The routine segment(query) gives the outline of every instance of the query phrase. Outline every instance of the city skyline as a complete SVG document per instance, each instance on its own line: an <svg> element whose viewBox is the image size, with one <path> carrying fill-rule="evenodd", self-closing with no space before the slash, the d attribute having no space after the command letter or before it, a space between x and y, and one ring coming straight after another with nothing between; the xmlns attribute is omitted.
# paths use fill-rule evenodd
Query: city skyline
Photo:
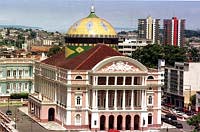
<svg viewBox="0 0 200 132"><path fill-rule="evenodd" d="M22 25L29 26L40 27L45 30L51 31L55 31L66 32L71 25L80 19L85 17L89 15L90 7L93 3L95 5L96 11L97 16L103 18L112 24L116 28L137 28L137 23L139 18L145 18L150 15L154 18L158 18L161 19L161 28L163 28L163 19L170 19L174 16L177 16L178 19L186 19L186 29L193 29L195 30L200 29L199 23L200 19L198 15L200 12L199 5L200 7L200 2L196 1L191 2L189 1L131 1L111 0L107 1L99 0L95 1L87 0L82 1L78 0L74 1L70 0L59 0L55 1L51 0L37 0L33 1L23 0L20 1L16 0L9 0L5 1L0 1L1 8L0 11L1 12L0 19L0 25Z"/></svg>

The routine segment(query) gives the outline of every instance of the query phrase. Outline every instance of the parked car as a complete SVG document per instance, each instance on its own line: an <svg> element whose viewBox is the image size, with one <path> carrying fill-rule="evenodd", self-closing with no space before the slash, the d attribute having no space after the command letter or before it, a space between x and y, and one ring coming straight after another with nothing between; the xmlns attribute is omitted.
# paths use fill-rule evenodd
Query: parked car
<svg viewBox="0 0 200 132"><path fill-rule="evenodd" d="M183 128L183 125L180 123L179 122L176 126L176 128Z"/></svg>
<svg viewBox="0 0 200 132"><path fill-rule="evenodd" d="M11 110L7 110L6 113L6 115L12 115L12 111Z"/></svg>
<svg viewBox="0 0 200 132"><path fill-rule="evenodd" d="M170 118L173 120L177 120L177 117L174 115L170 113L169 113L165 115L165 117Z"/></svg>

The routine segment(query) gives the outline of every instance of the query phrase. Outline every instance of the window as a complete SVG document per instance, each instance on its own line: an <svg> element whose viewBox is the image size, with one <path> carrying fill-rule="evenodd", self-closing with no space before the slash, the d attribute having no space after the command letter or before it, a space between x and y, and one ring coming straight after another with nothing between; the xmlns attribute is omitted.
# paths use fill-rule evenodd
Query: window
<svg viewBox="0 0 200 132"><path fill-rule="evenodd" d="M10 70L7 71L7 76L10 77Z"/></svg>
<svg viewBox="0 0 200 132"><path fill-rule="evenodd" d="M80 76L76 76L75 79L78 80L82 80L82 77Z"/></svg>
<svg viewBox="0 0 200 132"><path fill-rule="evenodd" d="M115 77L109 77L108 84L109 85L114 85L115 83Z"/></svg>
<svg viewBox="0 0 200 132"><path fill-rule="evenodd" d="M19 70L19 76L21 79L22 74L22 70Z"/></svg>
<svg viewBox="0 0 200 132"><path fill-rule="evenodd" d="M81 105L81 97L79 95L76 99L76 105Z"/></svg>
<svg viewBox="0 0 200 132"><path fill-rule="evenodd" d="M94 125L98 124L97 123L96 119L94 122Z"/></svg>
<svg viewBox="0 0 200 132"><path fill-rule="evenodd" d="M25 74L28 74L28 70L25 70Z"/></svg>
<svg viewBox="0 0 200 132"><path fill-rule="evenodd" d="M75 120L76 118L76 125L80 125L81 123L81 118L80 114L77 114Z"/></svg>
<svg viewBox="0 0 200 132"><path fill-rule="evenodd" d="M117 85L123 85L123 77L117 77Z"/></svg>
<svg viewBox="0 0 200 132"><path fill-rule="evenodd" d="M131 85L132 79L132 77L126 77L125 82L126 85Z"/></svg>
<svg viewBox="0 0 200 132"><path fill-rule="evenodd" d="M148 104L152 104L152 96L149 96L148 100Z"/></svg>
<svg viewBox="0 0 200 132"><path fill-rule="evenodd" d="M141 85L141 78L139 77L134 77L134 85Z"/></svg>
<svg viewBox="0 0 200 132"><path fill-rule="evenodd" d="M13 76L16 77L16 70L13 71Z"/></svg>
<svg viewBox="0 0 200 132"><path fill-rule="evenodd" d="M7 87L6 93L9 93L10 89L10 82L9 84L8 82Z"/></svg>
<svg viewBox="0 0 200 132"><path fill-rule="evenodd" d="M152 76L148 76L147 80L148 79L154 79L154 77Z"/></svg>
<svg viewBox="0 0 200 132"><path fill-rule="evenodd" d="M106 85L106 77L98 77L98 85Z"/></svg>
<svg viewBox="0 0 200 132"><path fill-rule="evenodd" d="M152 124L152 114L150 112L148 115L148 124Z"/></svg>

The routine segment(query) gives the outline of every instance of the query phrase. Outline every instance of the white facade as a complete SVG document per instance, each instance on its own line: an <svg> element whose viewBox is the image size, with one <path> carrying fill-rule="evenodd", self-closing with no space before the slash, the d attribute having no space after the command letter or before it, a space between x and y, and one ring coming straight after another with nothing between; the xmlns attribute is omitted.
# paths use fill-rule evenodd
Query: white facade
<svg viewBox="0 0 200 132"><path fill-rule="evenodd" d="M130 39L125 39L124 42L120 43L118 43L118 51L124 55L131 56L132 56L133 52L138 48L143 47L149 44L152 44L152 41L150 40L142 39L132 38Z"/></svg>

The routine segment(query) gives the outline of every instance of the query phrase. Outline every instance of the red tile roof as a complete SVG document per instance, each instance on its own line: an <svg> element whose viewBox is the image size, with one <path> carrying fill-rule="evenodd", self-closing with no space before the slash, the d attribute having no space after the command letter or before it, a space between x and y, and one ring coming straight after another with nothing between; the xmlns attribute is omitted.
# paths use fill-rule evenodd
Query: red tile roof
<svg viewBox="0 0 200 132"><path fill-rule="evenodd" d="M43 63L59 67L67 69L76 70L89 70L93 68L96 64L106 58L113 56L122 56L122 54L115 50L110 47L107 46L103 44L99 44L93 48L89 50L84 52L81 54L75 57L71 58L66 58L65 56L65 52L63 51L57 54L52 56L47 59L42 61L42 63Z"/></svg>

